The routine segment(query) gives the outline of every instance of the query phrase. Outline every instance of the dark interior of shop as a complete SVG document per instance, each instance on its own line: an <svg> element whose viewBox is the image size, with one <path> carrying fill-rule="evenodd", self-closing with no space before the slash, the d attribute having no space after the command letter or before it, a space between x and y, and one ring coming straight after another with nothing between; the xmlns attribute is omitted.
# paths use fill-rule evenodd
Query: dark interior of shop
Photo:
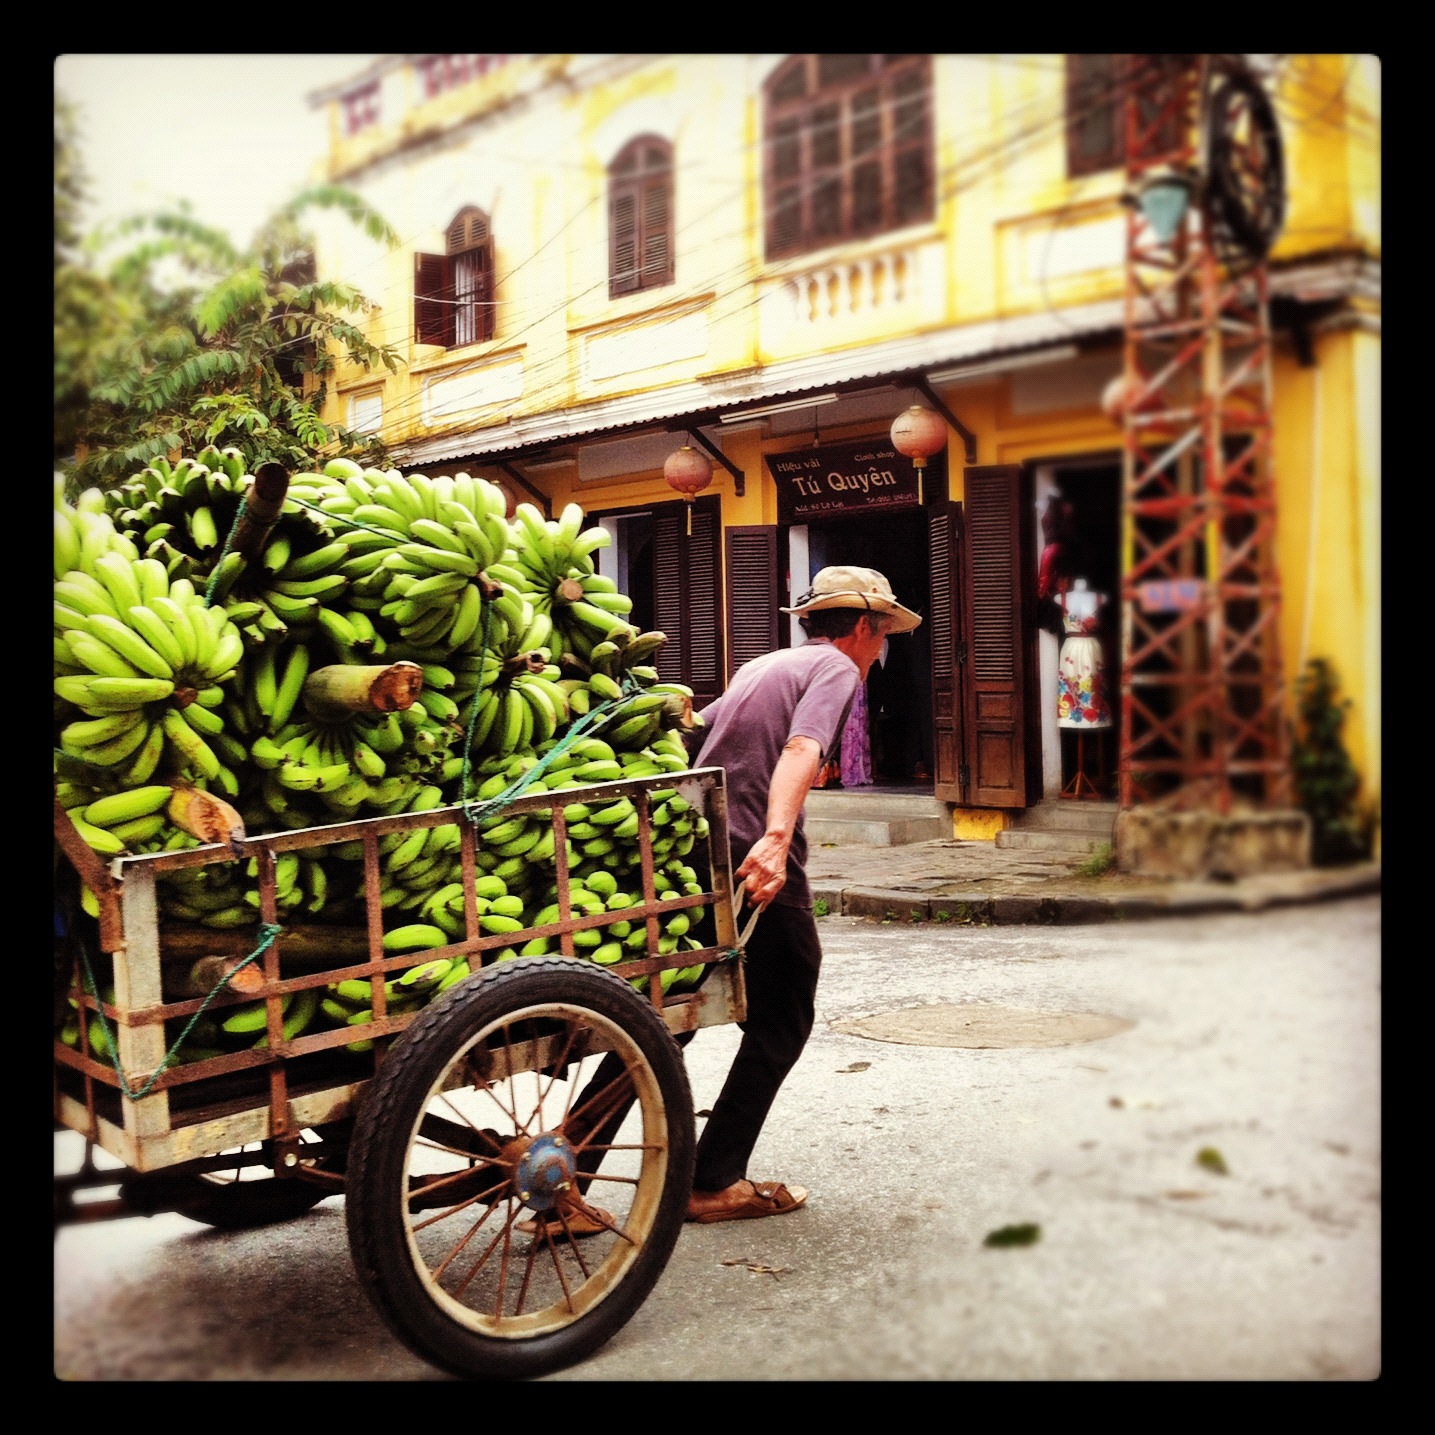
<svg viewBox="0 0 1435 1435"><path fill-rule="evenodd" d="M873 665L867 685L871 783L875 786L931 785L932 777L932 710L930 637L926 621L912 633L890 639L885 663ZM930 608L927 521L923 509L880 514L866 513L808 526L809 568L814 573L824 566L851 564L878 569L888 578L898 601L927 619Z"/></svg>
<svg viewBox="0 0 1435 1435"><path fill-rule="evenodd" d="M1119 465L1062 469L1056 473L1057 498L1071 505L1069 577L1084 578L1088 589L1104 596L1097 633L1104 655L1106 689L1113 707L1113 725L1095 730L1079 741L1079 734L1069 729L1061 730L1063 791L1070 789L1079 771L1084 774L1082 792L1106 798L1114 791L1116 740L1114 703L1119 684L1120 622L1119 564L1121 471Z"/></svg>

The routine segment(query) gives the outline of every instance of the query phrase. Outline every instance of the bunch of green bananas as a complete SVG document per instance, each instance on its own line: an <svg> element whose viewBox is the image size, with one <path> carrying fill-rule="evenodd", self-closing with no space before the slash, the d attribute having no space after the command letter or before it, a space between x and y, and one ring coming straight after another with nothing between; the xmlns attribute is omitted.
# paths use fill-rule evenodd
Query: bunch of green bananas
<svg viewBox="0 0 1435 1435"><path fill-rule="evenodd" d="M569 880L569 909L575 916L590 917L606 912L617 914L611 923L582 928L573 933L574 953L604 966L645 956L649 939L646 920L636 909L642 906L641 881L634 890L621 890L618 877L604 866L575 869ZM662 919L656 952L665 956L681 950L700 950L700 943L687 935L690 923L686 914L679 912ZM555 887L550 887L524 920L529 928L540 928L558 921L562 914ZM662 991L683 990L695 985L704 968L700 965L666 970L661 975ZM519 948L519 955L541 955L561 951L561 941L556 935L532 937ZM659 868L654 871L655 894L660 898L677 894L677 885L667 870ZM683 883L683 889L701 892L692 869L685 869L694 881ZM648 978L641 975L630 982L639 991L647 990Z"/></svg>
<svg viewBox="0 0 1435 1435"><path fill-rule="evenodd" d="M620 633L635 633L626 616L632 611L632 599L618 592L616 581L597 572L592 555L611 542L611 535L601 525L583 529L584 514L580 504L568 503L557 519L547 520L531 502L518 504L510 528L511 542L501 563L489 566L489 576L509 585L530 603L535 613L549 617L553 624L551 655L561 665L571 659L586 667L591 647Z"/></svg>
<svg viewBox="0 0 1435 1435"><path fill-rule="evenodd" d="M253 563L225 544L252 480L237 449L208 447L194 459L184 458L175 466L160 458L110 497L115 522L151 556L162 562L172 577L186 577L224 607L250 644L282 637L290 628L305 630L315 622L322 603L341 595L350 580L335 567L348 551L336 543L326 519L300 504L287 500Z"/></svg>
<svg viewBox="0 0 1435 1435"><path fill-rule="evenodd" d="M233 798L250 833L306 828L355 817L419 811L474 798L489 802L544 765L526 790L568 791L598 782L682 771L688 764L678 730L691 724L691 689L660 681L655 661L666 636L639 632L626 620L632 603L594 569L593 556L609 539L572 503L552 522L526 504L506 523L500 489L462 474L431 479L331 460L321 473L296 475L280 519L253 560L220 554L248 478L237 455L212 450L174 465L156 464L111 502L94 490L70 506L56 489L56 722L64 804L100 851L159 850L196 841L165 822L157 787L184 778ZM547 811L517 815L500 808L477 831L477 918L485 935L514 934L515 944L484 954L488 962L543 948L518 939L555 901L555 831ZM462 938L465 927L459 826L447 824L381 839L383 922L390 935L421 930L431 946ZM635 810L626 798L590 804L569 803L567 860L585 904L619 898L618 913L642 887ZM352 842L275 861L279 914L288 920L363 921L363 844ZM303 697L308 676L322 667L405 660L421 665L424 685L410 708L341 718L307 710ZM162 875L159 902L166 918L219 928L251 926L258 918L255 873L229 862ZM701 890L684 859L707 830L673 789L652 795L653 857L659 891ZM617 915L578 944L613 960L645 950L647 924ZM190 1050L228 1049L254 1033L222 1029L191 1037ZM665 920L661 952L688 950L682 916ZM585 737L569 739L571 722L600 713ZM308 1022L307 1001L285 1016ZM204 508L220 539L209 545ZM246 1019L265 1026L262 1002Z"/></svg>
<svg viewBox="0 0 1435 1435"><path fill-rule="evenodd" d="M227 796L239 793L235 746L218 741L226 726L219 710L245 650L242 637L222 607L209 607L189 579L172 579L158 559L137 557L133 544L102 515L75 508L67 525L57 521L56 567L75 559L79 566L64 569L54 582L55 660L59 750L94 768L108 770L118 788L143 786L159 773L211 784ZM59 552L62 526L81 539L77 553L71 544Z"/></svg>
<svg viewBox="0 0 1435 1435"><path fill-rule="evenodd" d="M497 486L464 473L448 476L404 475L395 470L361 469L350 461L335 460L326 465L322 483L311 479L304 488L333 519L345 554L337 570L352 582L352 605L390 620L403 644L429 657L440 657L464 646L482 629L486 591L484 570L503 555L509 539L504 494Z"/></svg>
<svg viewBox="0 0 1435 1435"><path fill-rule="evenodd" d="M107 507L118 528L130 535L146 556L159 560L171 576L198 581L209 573L237 512L246 480L244 459L237 449L221 450L211 445L193 457L183 457L173 465L166 458L158 457L137 476L118 485L107 497Z"/></svg>
<svg viewBox="0 0 1435 1435"><path fill-rule="evenodd" d="M506 758L552 740L571 717L568 695L561 684L561 670L551 659L552 620L536 615L525 601L521 621L504 628L500 637L483 650L460 655L454 660L455 698L471 716L472 728L470 755Z"/></svg>

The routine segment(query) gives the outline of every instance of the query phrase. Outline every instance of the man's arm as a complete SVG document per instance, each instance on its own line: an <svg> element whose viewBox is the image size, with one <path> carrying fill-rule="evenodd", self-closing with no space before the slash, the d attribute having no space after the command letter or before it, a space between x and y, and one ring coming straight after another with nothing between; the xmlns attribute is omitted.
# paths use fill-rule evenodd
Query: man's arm
<svg viewBox="0 0 1435 1435"><path fill-rule="evenodd" d="M796 735L786 743L775 768L769 790L766 830L737 870L736 877L744 878L749 900L759 906L765 906L777 896L786 882L788 853L797 821L806 797L820 769L821 749L816 739Z"/></svg>

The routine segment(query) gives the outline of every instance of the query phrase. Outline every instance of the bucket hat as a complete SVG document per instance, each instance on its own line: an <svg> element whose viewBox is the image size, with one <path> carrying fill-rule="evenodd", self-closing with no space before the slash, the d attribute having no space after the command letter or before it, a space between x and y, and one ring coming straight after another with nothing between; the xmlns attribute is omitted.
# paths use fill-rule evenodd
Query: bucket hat
<svg viewBox="0 0 1435 1435"><path fill-rule="evenodd" d="M922 618L896 600L886 577L875 569L855 566L833 566L821 569L814 577L810 588L790 607L781 608L781 612L797 615L833 608L856 608L880 614L891 619L890 632L908 633L920 624Z"/></svg>

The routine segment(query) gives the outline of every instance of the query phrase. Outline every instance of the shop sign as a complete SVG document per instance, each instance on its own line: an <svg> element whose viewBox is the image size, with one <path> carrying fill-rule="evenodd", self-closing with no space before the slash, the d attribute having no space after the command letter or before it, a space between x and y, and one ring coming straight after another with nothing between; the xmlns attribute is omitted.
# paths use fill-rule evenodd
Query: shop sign
<svg viewBox="0 0 1435 1435"><path fill-rule="evenodd" d="M874 509L915 506L918 502L916 471L910 459L898 453L887 438L872 439L768 455L766 461L777 488L779 521L787 523Z"/></svg>
<svg viewBox="0 0 1435 1435"><path fill-rule="evenodd" d="M1201 605L1203 594L1203 582L1196 579L1150 581L1139 584L1136 591L1139 605L1144 612L1164 612L1193 610Z"/></svg>

